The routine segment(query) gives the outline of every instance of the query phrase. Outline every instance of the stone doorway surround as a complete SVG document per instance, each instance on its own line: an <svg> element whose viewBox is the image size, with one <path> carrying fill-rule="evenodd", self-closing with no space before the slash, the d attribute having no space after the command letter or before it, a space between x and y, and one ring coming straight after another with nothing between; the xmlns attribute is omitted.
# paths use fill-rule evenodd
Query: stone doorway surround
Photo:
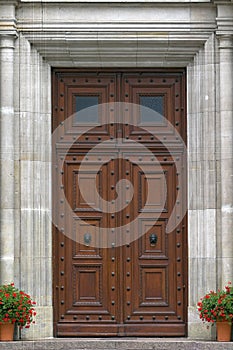
<svg viewBox="0 0 233 350"><path fill-rule="evenodd" d="M233 0L210 1L206 0L120 1L72 0L68 1L50 0L0 0L0 44L1 164L0 171L1 205L0 237L1 253L0 260L1 282L14 280L16 284L33 295L38 304L37 325L22 335L26 339L52 337L52 233L49 217L51 202L49 194L51 186L50 165L51 103L51 67L145 67L187 67L188 129L188 197L189 280L188 337L193 338L211 338L212 334L199 321L195 305L200 296L209 290L223 286L228 280L232 280L233 262L232 230L233 224L233 166L232 162L233 144L233 107L232 103L233 79Z"/></svg>

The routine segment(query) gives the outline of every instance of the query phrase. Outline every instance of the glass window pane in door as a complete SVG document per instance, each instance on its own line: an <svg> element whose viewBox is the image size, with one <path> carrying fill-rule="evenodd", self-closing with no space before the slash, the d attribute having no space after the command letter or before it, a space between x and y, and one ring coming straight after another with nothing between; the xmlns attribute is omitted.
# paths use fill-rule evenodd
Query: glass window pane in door
<svg viewBox="0 0 233 350"><path fill-rule="evenodd" d="M75 96L75 100L76 114L75 119L76 123L97 123L98 121L98 104L99 100L98 96L87 96L77 95L79 96ZM88 107L93 107L91 108Z"/></svg>
<svg viewBox="0 0 233 350"><path fill-rule="evenodd" d="M163 120L164 114L164 96L140 96L140 105L148 108L141 108L141 122L144 123L153 123L164 124L164 118Z"/></svg>

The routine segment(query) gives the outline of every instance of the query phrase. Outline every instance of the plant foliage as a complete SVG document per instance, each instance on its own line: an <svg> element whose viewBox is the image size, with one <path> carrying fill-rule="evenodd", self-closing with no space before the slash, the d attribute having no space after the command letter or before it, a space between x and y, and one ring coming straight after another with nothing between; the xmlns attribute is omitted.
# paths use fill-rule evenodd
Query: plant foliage
<svg viewBox="0 0 233 350"><path fill-rule="evenodd" d="M14 283L3 285L0 286L0 324L9 323L17 324L21 327L29 328L31 323L35 323L34 318L36 316L36 312L34 306L36 303L31 299L30 295L29 295L15 287Z"/></svg>
<svg viewBox="0 0 233 350"><path fill-rule="evenodd" d="M218 290L217 292L211 291L203 297L200 300L197 304L200 317L204 322L211 322L213 323L217 321L227 321L232 322L233 318L233 288L230 281L228 284L224 290Z"/></svg>

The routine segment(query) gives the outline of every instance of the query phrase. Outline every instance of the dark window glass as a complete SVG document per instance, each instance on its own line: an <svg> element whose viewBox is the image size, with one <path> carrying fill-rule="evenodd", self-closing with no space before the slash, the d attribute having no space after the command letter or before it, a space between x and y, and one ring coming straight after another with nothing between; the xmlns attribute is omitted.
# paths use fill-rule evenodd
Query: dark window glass
<svg viewBox="0 0 233 350"><path fill-rule="evenodd" d="M140 96L140 105L148 108L141 108L141 122L144 123L151 123L149 122L155 123L164 124L164 118L163 120L164 112L164 97L162 96Z"/></svg>
<svg viewBox="0 0 233 350"><path fill-rule="evenodd" d="M97 123L98 121L98 107L95 105L98 105L98 96L76 96L75 98L76 108L76 112L75 121L78 123ZM91 107L93 108L88 108Z"/></svg>

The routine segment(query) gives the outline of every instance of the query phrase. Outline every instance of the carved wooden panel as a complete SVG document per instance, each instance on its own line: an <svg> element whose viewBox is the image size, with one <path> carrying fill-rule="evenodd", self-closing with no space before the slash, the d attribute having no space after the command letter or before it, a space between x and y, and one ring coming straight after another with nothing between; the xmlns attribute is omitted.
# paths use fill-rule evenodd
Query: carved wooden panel
<svg viewBox="0 0 233 350"><path fill-rule="evenodd" d="M97 192L93 191L93 187L94 189L95 187L98 192L98 194L101 189L100 186L100 179L101 173L96 174L90 170L89 172L82 172L78 171L74 172L73 177L74 185L73 183L74 193L74 210L83 210L87 209L92 210L91 208L101 209L100 208L99 197L97 196ZM79 189L85 189L85 199L83 199L83 197L82 193Z"/></svg>
<svg viewBox="0 0 233 350"><path fill-rule="evenodd" d="M166 184L167 182L166 177L166 173L158 170L157 172L153 171L150 173L145 175L143 172L139 172L139 185L141 196L140 195L141 201L139 201L140 208L138 209L144 212L152 212L154 213L163 211L167 211L167 192L166 188L167 188ZM153 188L153 191L148 191L146 187Z"/></svg>
<svg viewBox="0 0 233 350"><path fill-rule="evenodd" d="M168 139L173 137L173 131L166 122L166 120L178 130L183 137L184 129L183 118L185 114L185 85L183 79L183 75L168 74L165 76L159 72L152 77L149 72L141 72L137 74L126 72L123 76L124 83L122 86L123 91L122 92L125 101L136 104L142 104L146 106L143 102L143 97L155 97L153 98L160 97L163 104L163 109L161 106L155 107L154 113L148 113L144 107L143 111L142 113L139 109L137 113L132 114L127 117L128 125L125 129L125 136L135 140L142 139L147 142L155 142L156 138L149 134L141 128L149 125L153 135L160 134ZM156 108L159 114L163 113L163 118L156 117ZM147 105L153 108L151 100ZM142 115L144 115L144 121L143 119Z"/></svg>
<svg viewBox="0 0 233 350"><path fill-rule="evenodd" d="M74 233L73 237L75 238L73 241L73 259L84 259L88 257L95 258L101 258L102 251L100 247L101 246L100 241L99 228L101 223L101 219L91 218L90 217L86 218L84 216L83 220L77 220L79 219L74 220ZM85 234L89 234L91 240L89 244L85 243Z"/></svg>
<svg viewBox="0 0 233 350"><path fill-rule="evenodd" d="M159 267L155 268L152 264L152 266L144 265L146 266L140 266L140 284L141 288L140 301L139 299L140 306L168 306L168 291L166 287L166 283L167 279L166 275L167 273L167 267Z"/></svg>
<svg viewBox="0 0 233 350"><path fill-rule="evenodd" d="M101 265L93 265L89 266L85 265L73 265L73 281L74 285L73 300L73 306L101 306L103 301L102 291L103 287L103 274Z"/></svg>
<svg viewBox="0 0 233 350"><path fill-rule="evenodd" d="M147 259L164 258L164 259L168 258L167 246L166 227L166 219L162 220L162 219L157 220L154 224L154 219L144 218L146 219L141 219L140 223L142 226L141 230L146 233L140 238L139 243L139 258L143 259ZM157 238L157 240L156 244L151 244L150 241L150 235L155 234Z"/></svg>
<svg viewBox="0 0 233 350"><path fill-rule="evenodd" d="M117 99L116 80L116 75L110 72L103 74L100 78L99 74L89 72L85 75L78 71L70 73L65 71L55 74L54 79L54 96L59 97L59 103L58 101L54 103L54 114L56 115L53 121L54 130L59 124L64 124L64 133L70 137L70 142L74 142L74 138L79 137L78 141L87 143L88 142L97 143L100 139L104 140L108 139L110 135L115 136L116 131L114 127L110 125L108 109L103 114L103 109L101 109L101 116L98 116L98 108L96 105L96 98L92 102L85 104L88 106L89 110L92 115L87 124L87 117L88 111L80 111L78 106L77 99L79 97L97 97L99 105L113 102ZM102 125L95 128L96 122L96 113L98 118L97 122L101 119ZM82 135L87 125L91 129L84 135ZM90 107L93 103L95 107ZM75 115L76 114L74 118L68 118Z"/></svg>

